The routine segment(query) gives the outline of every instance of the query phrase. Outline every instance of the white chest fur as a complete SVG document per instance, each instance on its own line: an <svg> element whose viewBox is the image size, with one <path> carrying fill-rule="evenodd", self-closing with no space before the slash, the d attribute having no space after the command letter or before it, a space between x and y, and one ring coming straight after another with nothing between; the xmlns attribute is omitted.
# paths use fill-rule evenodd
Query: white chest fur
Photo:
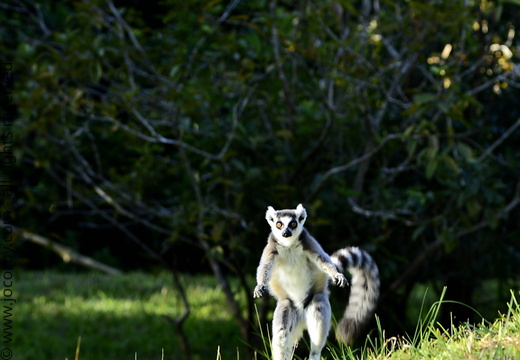
<svg viewBox="0 0 520 360"><path fill-rule="evenodd" d="M311 261L301 245L297 245L289 248L282 247L277 251L279 252L274 265L270 285L271 290L274 295L279 298L289 298L296 304L303 304L310 291L316 288L316 283L321 282L326 283L326 276L321 269L318 268L315 263ZM323 284L319 287L323 288Z"/></svg>

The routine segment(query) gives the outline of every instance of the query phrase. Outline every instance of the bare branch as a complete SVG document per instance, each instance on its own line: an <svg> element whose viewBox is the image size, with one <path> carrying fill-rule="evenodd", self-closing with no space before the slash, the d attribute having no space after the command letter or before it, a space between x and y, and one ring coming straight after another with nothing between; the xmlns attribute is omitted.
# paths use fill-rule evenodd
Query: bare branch
<svg viewBox="0 0 520 360"><path fill-rule="evenodd" d="M150 133L152 136L156 138L160 136L156 131L155 129L145 117L141 115L141 114L137 109L133 108L132 107L132 112L134 115L141 123Z"/></svg>
<svg viewBox="0 0 520 360"><path fill-rule="evenodd" d="M175 329L179 336L179 341L182 352L184 356L184 359L189 360L192 358L190 349L188 339L182 327L185 321L191 313L191 309L188 301L186 293L176 269L172 267L172 273L173 281L174 285L178 291L181 298L182 304L183 302L184 311L178 318L174 319L169 316L164 315L165 319L171 323Z"/></svg>
<svg viewBox="0 0 520 360"><path fill-rule="evenodd" d="M118 269L111 267L79 253L70 248L44 237L18 228L14 228L14 232L18 232L25 239L34 243L42 246L56 253L61 257L63 261L67 263L71 262L80 264L89 268L97 270L113 275L121 275L122 271Z"/></svg>
<svg viewBox="0 0 520 360"><path fill-rule="evenodd" d="M352 210L356 213L362 215L366 217L380 217L385 219L389 219L399 221L403 223L408 226L412 226L417 224L417 221L413 221L408 219L404 219L398 216L398 213L409 216L414 215L410 211L404 210L398 211L376 210L378 211L371 210L367 210L361 207L356 203L352 197L348 197L348 201L351 206Z"/></svg>
<svg viewBox="0 0 520 360"><path fill-rule="evenodd" d="M139 122L146 128L150 135L147 135L140 131L111 117L88 114L79 114L77 115L87 116L90 120L111 123L132 135L148 142L161 144L172 145L184 149L208 159L218 161L222 160L229 149L231 143L234 138L239 119L246 107L256 87L252 87L248 92L246 96L234 105L232 113L232 128L221 150L218 155L215 155L190 145L182 141L165 137L156 131L150 121L134 108L132 112Z"/></svg>
<svg viewBox="0 0 520 360"><path fill-rule="evenodd" d="M299 164L293 172L288 183L292 184L299 175L303 169L307 166L315 156L317 156L320 149L324 144L326 140L333 123L333 118L334 114L331 110L330 115L326 112L326 122L323 128L319 138L314 144L314 145L310 151L308 151Z"/></svg>
<svg viewBox="0 0 520 360"><path fill-rule="evenodd" d="M197 241L206 254L211 268L215 277L219 283L230 307L234 317L238 324L242 335L244 339L247 339L249 334L248 328L249 329L248 323L244 318L240 306L234 296L227 277L223 271L220 264L213 254L211 247L205 239L204 230L204 219L206 206L201 192L200 184L196 178L191 164L183 148L181 148L180 151L181 156L192 186L197 204L198 208L197 215L196 231Z"/></svg>
<svg viewBox="0 0 520 360"><path fill-rule="evenodd" d="M312 198L328 179L330 177L338 173L343 172L365 161L373 156L382 149L387 142L391 140L400 138L401 134L389 134L382 139L378 146L367 152L363 155L351 161L346 164L329 169L328 171L324 173L311 189L307 197L306 201L308 201Z"/></svg>
<svg viewBox="0 0 520 360"><path fill-rule="evenodd" d="M101 179L95 173L86 159L84 158L71 139L67 129L66 133L68 136L64 140L77 163L72 161L71 167L75 169L78 176L96 192L106 203L110 205L119 213L135 221L161 233L166 234L170 234L171 230L160 227L138 215L138 211L129 211L124 208L120 201L109 195L102 187L103 186L111 188L114 192L115 187L110 182L100 180L96 184L95 178ZM124 199L127 203L132 203L132 208L138 209L146 207L135 201L121 191L117 191L120 199ZM70 197L72 193L69 184L70 173L67 177L66 187L68 191L68 196ZM149 211L152 209L146 208L148 213L152 212L155 213L155 211ZM163 216L168 216L171 214L163 214Z"/></svg>
<svg viewBox="0 0 520 360"><path fill-rule="evenodd" d="M91 201L85 196L71 188L71 192L74 197L78 199L94 211L94 212L113 225L139 246L149 255L153 258L157 260L160 264L166 268L169 268L165 262L160 255L143 242L131 232L117 220L117 219L103 211L95 204ZM66 185L61 176L58 175L52 168L48 168L47 170L54 180L63 187L67 186Z"/></svg>
<svg viewBox="0 0 520 360"><path fill-rule="evenodd" d="M226 8L222 14L213 26L211 30L208 35L201 37L197 43L193 48L187 61L185 68L185 76L181 78L180 82L178 83L177 90L181 91L191 74L190 73L196 58L200 50L207 40L208 40L209 36L214 34L217 29L231 14L233 10L237 7L241 0L233 0Z"/></svg>
<svg viewBox="0 0 520 360"><path fill-rule="evenodd" d="M504 132L505 133L489 147L485 150L483 154L478 158L478 161L481 161L488 156L499 146L513 133L517 130L518 127L520 127L520 117L508 130Z"/></svg>
<svg viewBox="0 0 520 360"><path fill-rule="evenodd" d="M142 133L121 122L110 117L103 116L89 115L89 119L97 121L108 122L114 124L119 127L123 130L143 140L153 143L172 145L182 148L211 160L220 160L219 156L207 152L199 149L183 142L175 139L167 138L159 134L156 136L149 136Z"/></svg>
<svg viewBox="0 0 520 360"><path fill-rule="evenodd" d="M411 277L415 275L418 271L428 260L431 256L441 249L444 243L442 239L439 238L428 245L415 259L412 263L402 274L402 275L391 284L383 298L390 295L407 282ZM514 198L495 216L495 219L500 219L504 217L520 204L520 180L517 184ZM460 231L455 234L455 237L459 239L478 231L490 225L489 220L484 220L479 223L469 228Z"/></svg>
<svg viewBox="0 0 520 360"><path fill-rule="evenodd" d="M234 105L232 113L232 119L233 119L231 131L227 137L226 143L225 143L218 156L218 158L222 160L226 154L234 138L238 124L239 118L246 107L248 103L250 98L256 87L252 87L248 93L241 101Z"/></svg>
<svg viewBox="0 0 520 360"><path fill-rule="evenodd" d="M38 5L32 4L34 10L30 10L26 4L21 1L14 1L19 6L4 4L6 3L0 3L0 7L9 11L17 12L23 14L29 15L39 27L42 32L44 37L50 36L51 32L47 26L43 17L43 15Z"/></svg>
<svg viewBox="0 0 520 360"><path fill-rule="evenodd" d="M105 0L110 10L116 19L118 24L124 29L126 34L130 40L135 49L139 52L145 61L147 65L154 75L159 78L160 77L145 51L135 36L131 28L128 24L123 18L111 0ZM130 78L133 79L133 77Z"/></svg>
<svg viewBox="0 0 520 360"><path fill-rule="evenodd" d="M492 79L484 83L479 86L468 91L467 90L467 95L472 96L494 85L498 82L504 80L509 76L512 75L508 72L501 74Z"/></svg>
<svg viewBox="0 0 520 360"><path fill-rule="evenodd" d="M269 6L272 18L271 33L271 39L273 50L274 57L276 66L278 71L278 76L282 84L287 110L287 113L289 126L291 126L293 122L293 117L295 108L288 81L283 68L282 63L280 52L280 47L278 39L278 30L275 23L274 19L276 19L276 0L271 0Z"/></svg>

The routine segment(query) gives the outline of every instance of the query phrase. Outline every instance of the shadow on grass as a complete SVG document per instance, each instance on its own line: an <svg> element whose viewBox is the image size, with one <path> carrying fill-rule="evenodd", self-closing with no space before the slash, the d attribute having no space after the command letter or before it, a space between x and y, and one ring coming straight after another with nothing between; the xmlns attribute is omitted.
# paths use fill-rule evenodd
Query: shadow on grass
<svg viewBox="0 0 520 360"><path fill-rule="evenodd" d="M182 310L167 273L156 276L136 273L118 277L96 274L75 274L67 275L48 272L38 273L28 273L22 272L17 286L20 300L13 309L13 352L19 360L64 359L74 359L78 337L81 336L80 360L117 359L136 359L144 360L161 359L164 350L164 359L182 359L176 334L164 316L177 316ZM225 306L225 301L211 278L205 279L197 277L197 282L188 286L189 295L192 302L192 313L184 325L195 360L215 359L218 345L223 359L237 359L237 347L241 353L245 353L245 346L240 340L238 328ZM187 278L186 282L194 280Z"/></svg>

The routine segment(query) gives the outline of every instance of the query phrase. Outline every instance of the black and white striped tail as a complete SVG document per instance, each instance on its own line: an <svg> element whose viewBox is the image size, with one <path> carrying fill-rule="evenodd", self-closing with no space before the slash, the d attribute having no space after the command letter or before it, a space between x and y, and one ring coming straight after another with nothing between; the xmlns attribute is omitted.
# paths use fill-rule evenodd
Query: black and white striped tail
<svg viewBox="0 0 520 360"><path fill-rule="evenodd" d="M370 255L363 250L356 247L348 247L337 251L331 257L332 261L340 272L348 271L352 275L349 302L342 318L339 322L336 329L336 336L339 341L348 344L352 343L355 338L370 319L374 312L378 301L380 284L378 267Z"/></svg>

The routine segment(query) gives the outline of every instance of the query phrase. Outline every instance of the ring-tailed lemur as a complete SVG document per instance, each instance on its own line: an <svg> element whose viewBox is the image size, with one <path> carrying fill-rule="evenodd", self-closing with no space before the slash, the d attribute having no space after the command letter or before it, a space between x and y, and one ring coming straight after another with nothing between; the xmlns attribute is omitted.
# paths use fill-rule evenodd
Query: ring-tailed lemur
<svg viewBox="0 0 520 360"><path fill-rule="evenodd" d="M303 226L307 216L306 211L300 203L296 209L282 210L277 211L269 205L266 215L266 219L272 229L267 244L263 251L257 271L257 285L254 290L254 298L260 297L268 290L277 300L272 327L272 346L273 360L289 360L293 350L306 328L308 332L311 346L309 360L319 360L331 326L331 311L328 287L329 281L343 288L348 282L342 273L345 268L352 274L349 302L342 318L338 324L336 331L337 339L345 343L351 343L363 325L369 320L375 309L379 294L379 276L377 266L369 254L357 247L348 247L340 250L329 256Z"/></svg>

